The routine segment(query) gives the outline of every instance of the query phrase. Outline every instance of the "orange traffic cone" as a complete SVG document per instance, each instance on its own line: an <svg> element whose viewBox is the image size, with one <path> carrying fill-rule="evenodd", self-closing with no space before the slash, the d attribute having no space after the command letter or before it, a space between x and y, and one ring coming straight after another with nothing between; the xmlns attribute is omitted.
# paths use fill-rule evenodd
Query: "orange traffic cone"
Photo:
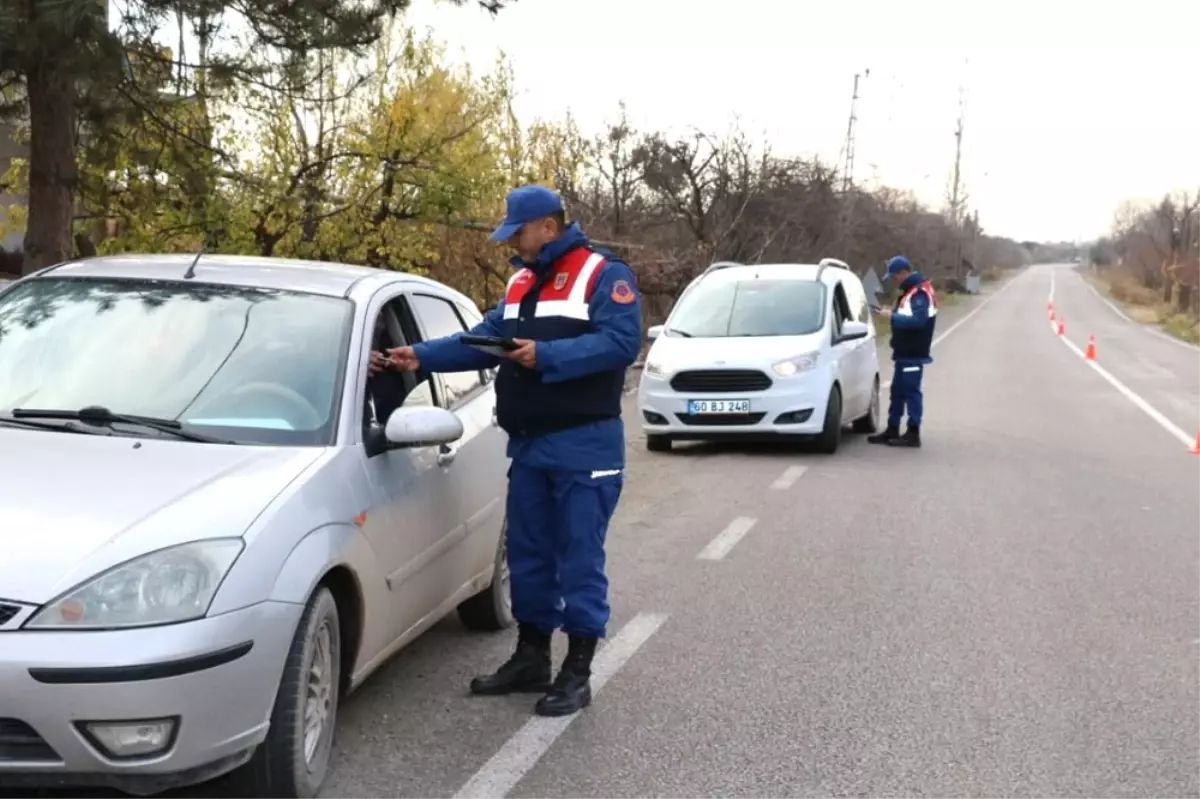
<svg viewBox="0 0 1200 799"><path fill-rule="evenodd" d="M1054 321L1056 317L1055 312L1052 306L1048 309L1048 316L1050 321Z"/></svg>
<svg viewBox="0 0 1200 799"><path fill-rule="evenodd" d="M1196 437L1195 441L1193 445L1189 451L1192 454L1200 455L1200 431L1198 431Z"/></svg>
<svg viewBox="0 0 1200 799"><path fill-rule="evenodd" d="M1058 320L1057 333L1060 336L1065 335L1065 320L1061 316Z"/></svg>
<svg viewBox="0 0 1200 799"><path fill-rule="evenodd" d="M1089 334L1089 337L1085 353L1085 360L1093 361L1096 360L1095 339L1094 334Z"/></svg>

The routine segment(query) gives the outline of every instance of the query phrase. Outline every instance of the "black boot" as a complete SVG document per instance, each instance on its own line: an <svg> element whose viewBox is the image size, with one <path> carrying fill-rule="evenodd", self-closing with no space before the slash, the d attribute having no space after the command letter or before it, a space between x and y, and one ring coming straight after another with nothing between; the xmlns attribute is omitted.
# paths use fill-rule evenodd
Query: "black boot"
<svg viewBox="0 0 1200 799"><path fill-rule="evenodd" d="M904 435L886 442L890 446L918 448L921 446L920 433L920 425L909 423Z"/></svg>
<svg viewBox="0 0 1200 799"><path fill-rule="evenodd" d="M898 426L889 424L885 430L879 433L868 436L866 440L870 443L875 444L888 444L893 440L899 438L900 434Z"/></svg>
<svg viewBox="0 0 1200 799"><path fill-rule="evenodd" d="M569 649L558 675L549 691L535 704L535 712L542 716L564 716L572 714L588 706L592 699L590 686L591 664L599 639L571 636L569 640Z"/></svg>
<svg viewBox="0 0 1200 799"><path fill-rule="evenodd" d="M503 695L513 693L541 693L550 689L551 669L551 636L542 632L532 625L521 623L519 627L517 647L511 658L492 674L472 679L470 686L471 693L478 695Z"/></svg>

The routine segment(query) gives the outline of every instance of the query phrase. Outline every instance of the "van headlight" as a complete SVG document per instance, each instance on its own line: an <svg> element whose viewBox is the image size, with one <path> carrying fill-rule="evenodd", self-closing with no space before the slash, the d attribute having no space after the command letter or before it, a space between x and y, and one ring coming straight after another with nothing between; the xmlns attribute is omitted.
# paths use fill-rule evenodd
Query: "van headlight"
<svg viewBox="0 0 1200 799"><path fill-rule="evenodd" d="M785 377L789 377L815 368L818 360L819 352L809 352L773 364L772 369L779 375Z"/></svg>
<svg viewBox="0 0 1200 799"><path fill-rule="evenodd" d="M146 554L92 577L46 605L26 623L25 629L99 629L147 627L194 620L205 615L221 583L244 547L241 537L191 542Z"/></svg>
<svg viewBox="0 0 1200 799"><path fill-rule="evenodd" d="M668 371L666 364L659 360L655 360L647 359L644 368L645 373L658 377L664 377Z"/></svg>

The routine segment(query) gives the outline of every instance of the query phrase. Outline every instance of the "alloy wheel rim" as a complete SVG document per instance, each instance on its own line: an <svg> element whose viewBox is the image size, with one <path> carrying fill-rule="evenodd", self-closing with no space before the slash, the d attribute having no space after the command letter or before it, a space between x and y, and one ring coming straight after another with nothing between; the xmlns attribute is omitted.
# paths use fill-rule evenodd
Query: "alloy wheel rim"
<svg viewBox="0 0 1200 799"><path fill-rule="evenodd" d="M330 723L333 695L333 657L332 632L328 620L322 622L315 636L313 654L308 673L303 721L304 725L304 753L306 763L311 765L317 756Z"/></svg>

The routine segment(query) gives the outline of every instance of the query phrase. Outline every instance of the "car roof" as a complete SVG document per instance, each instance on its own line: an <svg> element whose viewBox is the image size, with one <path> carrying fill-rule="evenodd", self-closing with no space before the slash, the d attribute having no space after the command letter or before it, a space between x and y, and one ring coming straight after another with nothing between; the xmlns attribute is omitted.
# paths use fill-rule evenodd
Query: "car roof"
<svg viewBox="0 0 1200 799"><path fill-rule="evenodd" d="M704 279L738 281L752 278L778 280L803 280L814 281L820 273L823 282L831 281L838 276L855 275L851 270L830 264L823 271L820 264L799 263L795 264L778 263L742 265L744 264L714 265L718 267L703 275Z"/></svg>
<svg viewBox="0 0 1200 799"><path fill-rule="evenodd" d="M454 294L459 293L437 282L415 275L361 266L318 261L255 256L204 254L199 260L194 271L194 282L199 283L273 289L340 297L348 296L354 285L368 278L378 278L388 282L392 279L400 278ZM39 277L74 277L161 280L184 282L184 274L197 256L191 254L122 254L95 257L66 262L39 273Z"/></svg>

